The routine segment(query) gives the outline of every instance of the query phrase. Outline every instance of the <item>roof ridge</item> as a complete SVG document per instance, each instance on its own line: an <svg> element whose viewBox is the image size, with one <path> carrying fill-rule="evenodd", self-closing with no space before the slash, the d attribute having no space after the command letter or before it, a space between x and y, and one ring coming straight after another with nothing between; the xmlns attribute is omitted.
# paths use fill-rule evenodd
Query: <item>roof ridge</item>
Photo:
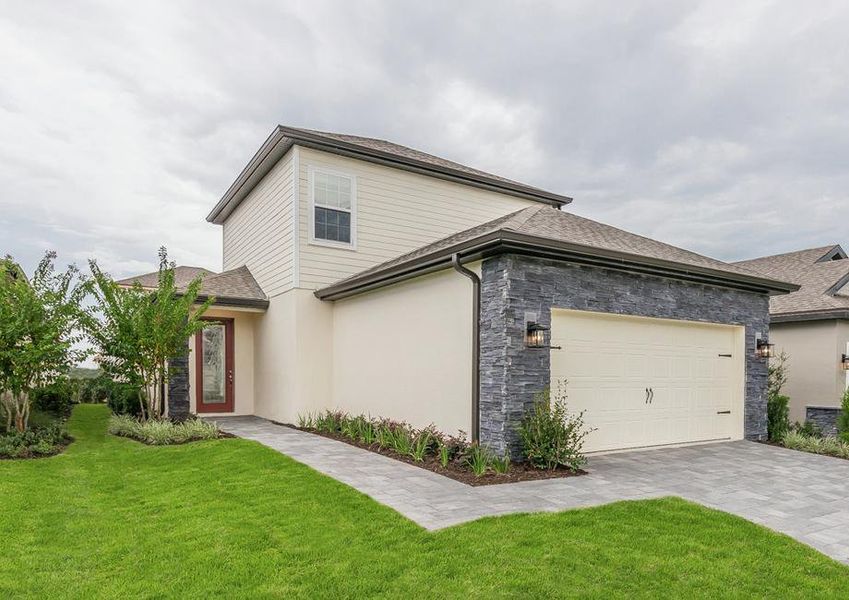
<svg viewBox="0 0 849 600"><path fill-rule="evenodd" d="M813 247L775 254L767 255L736 261L731 264L735 264L758 261L766 259L773 259L816 251L822 250L823 254L819 258L838 247L840 247L840 244L832 244L830 245Z"/></svg>
<svg viewBox="0 0 849 600"><path fill-rule="evenodd" d="M542 209L552 208L552 210L559 210L554 208L540 205L541 206L533 206L522 209L512 214L510 217L500 229L504 229L514 231L518 231L529 220L538 214Z"/></svg>

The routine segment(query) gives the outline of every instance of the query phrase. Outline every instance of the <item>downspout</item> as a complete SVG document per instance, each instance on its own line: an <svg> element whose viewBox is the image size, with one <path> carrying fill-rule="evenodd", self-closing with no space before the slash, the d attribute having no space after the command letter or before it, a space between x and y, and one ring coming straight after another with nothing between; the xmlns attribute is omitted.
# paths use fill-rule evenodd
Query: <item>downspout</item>
<svg viewBox="0 0 849 600"><path fill-rule="evenodd" d="M472 372L471 417L471 442L480 442L480 345L481 283L480 277L474 272L463 266L458 254L452 254L452 267L459 273L469 278L473 285L473 312L472 335L473 344L472 351Z"/></svg>

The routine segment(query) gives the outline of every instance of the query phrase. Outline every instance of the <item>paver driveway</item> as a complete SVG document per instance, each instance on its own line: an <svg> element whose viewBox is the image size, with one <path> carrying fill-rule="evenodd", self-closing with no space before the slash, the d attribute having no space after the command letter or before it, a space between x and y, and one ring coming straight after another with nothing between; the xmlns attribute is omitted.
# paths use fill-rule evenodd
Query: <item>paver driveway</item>
<svg viewBox="0 0 849 600"><path fill-rule="evenodd" d="M787 534L839 560L849 563L849 461L803 453L746 441L639 451L591 457L588 476L476 487L472 487L428 471L347 444L275 424L256 417L233 417L216 420L225 431L267 445L374 498L428 529L437 529L486 516L518 512L553 511L597 505L624 499L640 499L674 495L735 514Z"/></svg>

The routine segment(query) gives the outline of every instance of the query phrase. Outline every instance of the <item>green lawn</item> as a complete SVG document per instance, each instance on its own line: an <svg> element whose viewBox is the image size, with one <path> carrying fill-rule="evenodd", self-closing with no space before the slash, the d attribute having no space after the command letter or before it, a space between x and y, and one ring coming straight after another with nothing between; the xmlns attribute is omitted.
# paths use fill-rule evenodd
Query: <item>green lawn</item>
<svg viewBox="0 0 849 600"><path fill-rule="evenodd" d="M572 512L490 518L431 534L357 492L255 443L232 438L173 447L150 447L104 434L108 410L104 406L78 406L69 425L77 440L64 455L42 460L0 462L0 597L172 597L177 598L238 597L451 597L534 596L601 597L849 597L849 569L796 542L738 518L673 499L622 503Z"/></svg>

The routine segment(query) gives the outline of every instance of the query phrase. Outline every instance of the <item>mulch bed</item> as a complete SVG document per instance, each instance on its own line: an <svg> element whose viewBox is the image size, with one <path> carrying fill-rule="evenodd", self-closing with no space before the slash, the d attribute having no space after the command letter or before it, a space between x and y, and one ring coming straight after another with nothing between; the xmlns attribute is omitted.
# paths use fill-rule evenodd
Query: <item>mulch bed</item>
<svg viewBox="0 0 849 600"><path fill-rule="evenodd" d="M341 434L331 434L309 429L304 429L289 424L277 423L277 424L342 442L392 458L406 463L450 478L471 486L480 486L569 477L573 477L588 474L583 470L573 471L563 468L552 470L538 469L524 463L512 463L507 473L500 474L490 471L479 477L475 476L468 468L454 462L443 468L435 456L426 456L423 462L417 462L412 457L400 454L388 448L380 448L377 444L367 445L351 439Z"/></svg>

